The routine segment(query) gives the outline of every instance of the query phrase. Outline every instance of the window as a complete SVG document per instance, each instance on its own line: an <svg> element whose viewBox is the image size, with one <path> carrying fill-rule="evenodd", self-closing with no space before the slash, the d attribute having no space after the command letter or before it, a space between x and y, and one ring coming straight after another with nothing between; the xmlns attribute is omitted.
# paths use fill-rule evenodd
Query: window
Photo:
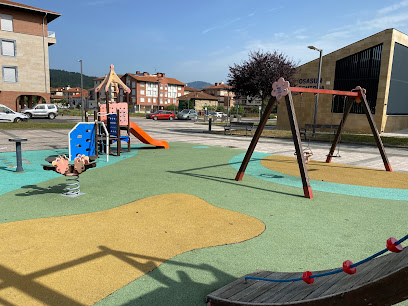
<svg viewBox="0 0 408 306"><path fill-rule="evenodd" d="M166 83L165 86L166 91L168 87Z"/></svg>
<svg viewBox="0 0 408 306"><path fill-rule="evenodd" d="M38 109L42 110L46 109L46 105L40 105L42 104L38 105L34 108L37 109L38 111Z"/></svg>
<svg viewBox="0 0 408 306"><path fill-rule="evenodd" d="M183 88L180 86L178 86L178 90L181 90Z"/></svg>
<svg viewBox="0 0 408 306"><path fill-rule="evenodd" d="M165 96L166 98L168 93L166 92L165 92Z"/></svg>
<svg viewBox="0 0 408 306"><path fill-rule="evenodd" d="M145 98L140 98L140 102L145 102Z"/></svg>
<svg viewBox="0 0 408 306"><path fill-rule="evenodd" d="M366 98L372 113L375 114L380 71L383 44L380 44L373 47L369 48L336 61L334 85L334 90L338 90L349 91L357 86L367 89L367 94ZM344 108L347 101L344 96L335 96L332 103L332 113L343 113ZM365 114L364 113L361 103L354 103L349 113Z"/></svg>
<svg viewBox="0 0 408 306"><path fill-rule="evenodd" d="M163 104L163 99L160 99L160 104Z"/></svg>
<svg viewBox="0 0 408 306"><path fill-rule="evenodd" d="M13 40L7 40L1 39L1 54L2 56L6 56L15 57L16 55L16 42Z"/></svg>
<svg viewBox="0 0 408 306"><path fill-rule="evenodd" d="M54 109L57 107L55 105L51 104L52 105L48 105L48 109Z"/></svg>
<svg viewBox="0 0 408 306"><path fill-rule="evenodd" d="M156 98L153 98L153 103L156 103Z"/></svg>
<svg viewBox="0 0 408 306"><path fill-rule="evenodd" d="M165 99L165 104L169 103L168 102L168 99Z"/></svg>
<svg viewBox="0 0 408 306"><path fill-rule="evenodd" d="M132 89L132 95L135 96L136 94L136 89Z"/></svg>
<svg viewBox="0 0 408 306"><path fill-rule="evenodd" d="M163 97L163 92L160 92L160 97Z"/></svg>
<svg viewBox="0 0 408 306"><path fill-rule="evenodd" d="M0 106L0 113L7 113L5 114L10 113L13 112L8 108L4 106Z"/></svg>
<svg viewBox="0 0 408 306"><path fill-rule="evenodd" d="M181 92L180 94L179 92L177 96L180 97L181 96Z"/></svg>
<svg viewBox="0 0 408 306"><path fill-rule="evenodd" d="M145 90L140 90L140 94L143 95L145 95Z"/></svg>
<svg viewBox="0 0 408 306"><path fill-rule="evenodd" d="M1 25L1 30L5 31L9 31L12 32L13 30L13 17L11 15L1 14L0 13Z"/></svg>
<svg viewBox="0 0 408 306"><path fill-rule="evenodd" d="M151 98L148 98L148 102L150 103L151 102Z"/></svg>
<svg viewBox="0 0 408 306"><path fill-rule="evenodd" d="M132 81L132 88L136 88L136 82L134 81Z"/></svg>
<svg viewBox="0 0 408 306"><path fill-rule="evenodd" d="M147 96L152 96L152 91L151 90L147 90Z"/></svg>
<svg viewBox="0 0 408 306"><path fill-rule="evenodd" d="M15 66L3 66L3 82L8 83L17 83L18 81L17 67Z"/></svg>
<svg viewBox="0 0 408 306"><path fill-rule="evenodd" d="M143 87L145 87L145 83L144 82L140 82L140 86Z"/></svg>
<svg viewBox="0 0 408 306"><path fill-rule="evenodd" d="M163 89L163 84L160 84L160 89Z"/></svg>

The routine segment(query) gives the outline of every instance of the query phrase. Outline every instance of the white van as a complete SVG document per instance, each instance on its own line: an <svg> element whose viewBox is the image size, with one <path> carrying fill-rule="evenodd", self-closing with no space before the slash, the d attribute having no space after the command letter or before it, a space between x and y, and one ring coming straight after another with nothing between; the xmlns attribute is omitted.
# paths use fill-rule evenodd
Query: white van
<svg viewBox="0 0 408 306"><path fill-rule="evenodd" d="M22 121L27 121L28 117L26 115L19 113L15 112L6 106L1 104L0 105L0 122L14 122L16 123Z"/></svg>

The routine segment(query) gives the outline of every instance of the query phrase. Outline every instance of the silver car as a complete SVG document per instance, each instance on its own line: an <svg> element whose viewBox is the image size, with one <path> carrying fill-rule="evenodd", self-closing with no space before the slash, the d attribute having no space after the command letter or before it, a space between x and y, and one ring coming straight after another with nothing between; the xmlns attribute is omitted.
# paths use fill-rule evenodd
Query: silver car
<svg viewBox="0 0 408 306"><path fill-rule="evenodd" d="M52 104L39 104L34 107L35 108L29 109L25 109L21 110L21 113L26 114L28 118L43 117L48 118L52 120L55 119L58 114L58 109L56 105Z"/></svg>
<svg viewBox="0 0 408 306"><path fill-rule="evenodd" d="M194 110L185 109L183 110L177 114L177 119L183 120L192 120L190 119L196 120L198 119L198 115L196 111Z"/></svg>
<svg viewBox="0 0 408 306"><path fill-rule="evenodd" d="M18 113L12 110L6 106L1 104L0 105L0 122L12 122L17 123L21 121L27 121L27 119L28 119L26 115Z"/></svg>

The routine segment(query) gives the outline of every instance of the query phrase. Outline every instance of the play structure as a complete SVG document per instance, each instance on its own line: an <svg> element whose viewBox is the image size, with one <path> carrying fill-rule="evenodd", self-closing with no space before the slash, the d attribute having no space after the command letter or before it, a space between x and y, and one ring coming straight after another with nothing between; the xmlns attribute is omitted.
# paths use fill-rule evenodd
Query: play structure
<svg viewBox="0 0 408 306"><path fill-rule="evenodd" d="M408 248L401 247L401 242L408 240L408 235L397 241L393 236L387 240L385 249L355 264L348 260L343 263L342 268L330 270L319 271L314 274L309 271L303 273L293 273L262 271L258 271L245 276L226 286L208 295L207 300L209 306L230 305L353 305L391 305L406 300L408 296ZM388 251L393 253L379 257ZM318 277L325 277L318 282Z"/></svg>
<svg viewBox="0 0 408 306"><path fill-rule="evenodd" d="M130 133L145 144L149 144L159 148L169 149L167 141L154 139L145 132L137 125L129 120L129 111L128 107L130 100L130 90L117 75L114 70L114 66L111 64L109 73L102 82L95 90L97 97L99 109L94 115L95 122L101 122L106 123L110 138L107 141L105 131L97 130L96 142L98 146L110 148L113 143L117 143L116 155L120 155L121 147L121 142L125 141L127 144L127 150L130 151ZM124 96L126 97L126 102L119 102L119 97L120 95L119 88L122 88ZM105 95L105 104L101 103L101 95L102 89ZM125 135L121 136L121 131L125 131Z"/></svg>
<svg viewBox="0 0 408 306"><path fill-rule="evenodd" d="M263 114L257 129L248 149L238 172L235 178L236 182L242 180L243 176L260 137L270 115L277 101L285 96L285 100L295 148L295 153L299 167L305 197L312 199L313 195L306 166L306 162L311 157L310 151L307 155L303 150L299 129L294 107L292 96L292 92L336 95L349 97L347 104L344 108L342 120L339 125L328 155L325 162L330 163L337 145L338 145L346 120L350 112L353 102L361 103L382 158L386 171L392 171L392 169L385 152L384 147L375 124L366 99L366 90L358 86L350 92L343 91L308 88L290 87L290 84L281 77L278 81L273 83L273 87L269 101Z"/></svg>

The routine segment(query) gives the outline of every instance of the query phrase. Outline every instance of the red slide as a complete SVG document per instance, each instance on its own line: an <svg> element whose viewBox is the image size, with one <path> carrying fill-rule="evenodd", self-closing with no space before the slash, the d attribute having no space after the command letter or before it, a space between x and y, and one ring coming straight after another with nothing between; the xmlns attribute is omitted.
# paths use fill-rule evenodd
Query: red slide
<svg viewBox="0 0 408 306"><path fill-rule="evenodd" d="M166 149L170 148L167 142L163 140L158 140L151 137L142 129L139 126L132 122L130 122L130 132L137 138L142 142L146 144L150 144L157 147Z"/></svg>

